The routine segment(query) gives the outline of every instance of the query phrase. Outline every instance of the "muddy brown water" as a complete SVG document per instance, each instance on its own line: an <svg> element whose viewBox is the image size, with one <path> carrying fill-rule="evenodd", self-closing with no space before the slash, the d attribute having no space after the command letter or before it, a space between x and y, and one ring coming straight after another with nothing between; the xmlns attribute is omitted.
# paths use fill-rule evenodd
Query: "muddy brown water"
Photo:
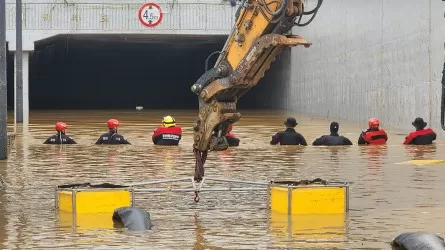
<svg viewBox="0 0 445 250"><path fill-rule="evenodd" d="M119 184L144 181L163 180L193 176L194 166L192 132L191 126L198 112L188 111L35 111L31 112L30 123L24 134L16 137L16 144L7 161L0 161L0 172L6 184L0 191L0 243L2 249L64 249L68 248L89 249L293 249L297 248L390 249L389 242L399 233L409 231L428 231L444 235L445 183L445 164L418 166L398 163L414 159L445 159L445 148L440 137L435 146L402 146L405 131L388 129L389 139L387 146L309 147L269 145L271 135L282 129L284 118L289 115L295 116L299 123L297 129L311 142L320 135L328 133L330 120L274 111L242 111L243 117L235 126L233 131L241 140L241 146L226 151L210 153L205 167L207 177L260 181L313 179L319 177L324 179L350 182L350 211L346 218L313 216L295 218L290 226L287 220L269 211L267 204L267 192L253 191L243 193L223 192L201 193L199 204L193 201L194 193L136 193L136 206L147 209L151 213L154 229L144 233L132 233L113 228L107 219L84 219L75 227L55 210L55 185L89 182L97 184L105 182ZM172 114L185 132L179 147L163 147L151 145L151 134L166 114ZM116 146L97 146L93 144L100 134L106 131L106 120L113 117L122 121L119 131L134 145ZM54 123L59 120L68 122L68 133L80 144L63 146L41 144L53 132ZM348 137L356 144L358 135L367 124L340 122L340 133ZM210 183L204 183L218 188L228 186L223 183L218 185ZM183 182L184 187L191 187L191 183Z"/></svg>

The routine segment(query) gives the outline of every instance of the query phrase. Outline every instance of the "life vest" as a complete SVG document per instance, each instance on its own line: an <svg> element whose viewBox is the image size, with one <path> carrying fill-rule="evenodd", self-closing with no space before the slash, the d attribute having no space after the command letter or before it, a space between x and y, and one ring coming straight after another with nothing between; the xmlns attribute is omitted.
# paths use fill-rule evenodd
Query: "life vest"
<svg viewBox="0 0 445 250"><path fill-rule="evenodd" d="M382 129L383 130L371 131L366 132L363 138L367 143L372 144L386 144L387 139L387 135L385 131Z"/></svg>
<svg viewBox="0 0 445 250"><path fill-rule="evenodd" d="M415 131L410 133L406 138L403 144L410 144L423 145L432 144L432 143L436 138L436 133L430 128L426 129L424 129Z"/></svg>
<svg viewBox="0 0 445 250"><path fill-rule="evenodd" d="M152 138L154 144L161 145L178 145L178 144L181 139L182 135L182 131L181 127L177 126L173 127L160 127L153 133Z"/></svg>

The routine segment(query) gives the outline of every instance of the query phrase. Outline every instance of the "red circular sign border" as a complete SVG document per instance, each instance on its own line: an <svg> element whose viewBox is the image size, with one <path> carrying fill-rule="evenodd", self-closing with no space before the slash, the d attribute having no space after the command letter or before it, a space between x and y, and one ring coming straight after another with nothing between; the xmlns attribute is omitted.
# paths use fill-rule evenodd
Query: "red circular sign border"
<svg viewBox="0 0 445 250"><path fill-rule="evenodd" d="M159 25L163 18L163 15L161 7L155 3L147 3L143 5L142 5L139 10L138 13L138 18L141 24L147 27L154 27L158 25ZM151 24L151 25L144 22L141 16L143 9L149 6L153 6L159 10L160 12L160 16L158 22Z"/></svg>

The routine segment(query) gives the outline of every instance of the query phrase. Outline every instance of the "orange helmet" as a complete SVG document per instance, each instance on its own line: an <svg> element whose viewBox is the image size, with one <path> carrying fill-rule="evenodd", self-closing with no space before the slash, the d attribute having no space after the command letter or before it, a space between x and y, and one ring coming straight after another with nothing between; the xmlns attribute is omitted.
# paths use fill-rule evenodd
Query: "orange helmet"
<svg viewBox="0 0 445 250"><path fill-rule="evenodd" d="M56 131L57 131L59 132L67 129L67 127L66 123L62 122L57 122L55 126Z"/></svg>
<svg viewBox="0 0 445 250"><path fill-rule="evenodd" d="M372 118L368 120L368 124L370 128L378 128L380 124L379 120L376 118Z"/></svg>
<svg viewBox="0 0 445 250"><path fill-rule="evenodd" d="M108 120L107 124L109 129L111 129L115 128L119 126L119 121L115 119L111 119L109 120Z"/></svg>

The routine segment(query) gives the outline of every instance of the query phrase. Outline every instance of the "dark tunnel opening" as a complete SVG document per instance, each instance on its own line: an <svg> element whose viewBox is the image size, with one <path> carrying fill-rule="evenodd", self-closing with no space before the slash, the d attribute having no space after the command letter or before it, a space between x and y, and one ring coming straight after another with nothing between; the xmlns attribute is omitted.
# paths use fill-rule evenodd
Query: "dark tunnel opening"
<svg viewBox="0 0 445 250"><path fill-rule="evenodd" d="M12 110L14 109L14 69L14 52L9 51L9 43L6 44L7 60L7 66L6 64L7 70L7 109Z"/></svg>
<svg viewBox="0 0 445 250"><path fill-rule="evenodd" d="M198 98L190 89L193 83L205 72L205 61L211 53L222 49L226 40L227 36L184 36L180 35L110 36L94 36L90 35L76 36L59 35L50 39L36 42L34 52L30 58L30 109L133 109L137 106L142 106L146 109L198 109ZM282 108L279 99L282 95L285 83L283 71L284 63L275 62L262 80L244 96L238 102L238 109L273 109ZM217 58L217 54L210 59L209 67L213 66Z"/></svg>

